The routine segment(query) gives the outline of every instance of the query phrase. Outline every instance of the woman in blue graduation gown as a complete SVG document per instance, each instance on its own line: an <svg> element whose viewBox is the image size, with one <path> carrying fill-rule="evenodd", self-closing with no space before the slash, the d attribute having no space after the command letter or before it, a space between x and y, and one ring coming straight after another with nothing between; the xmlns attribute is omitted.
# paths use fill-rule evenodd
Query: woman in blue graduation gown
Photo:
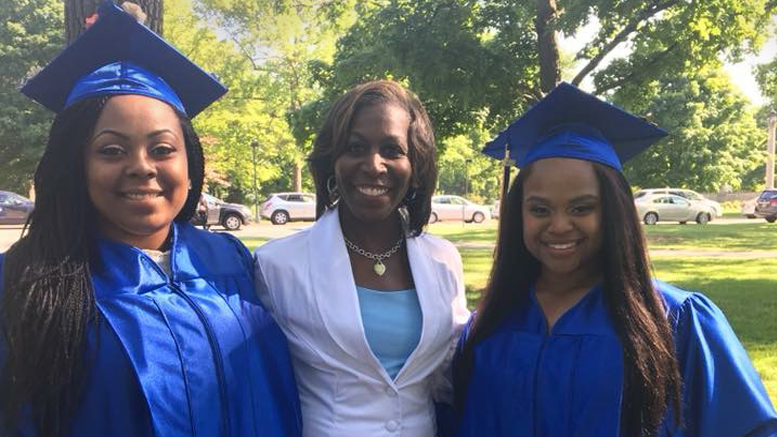
<svg viewBox="0 0 777 437"><path fill-rule="evenodd" d="M27 234L0 258L1 387L0 435L97 437L146 436L294 437L301 434L298 398L285 337L255 296L252 260L246 248L233 236L199 231L187 223L196 208L204 179L202 148L188 120L225 92L224 87L127 14L109 2L100 6L98 21L22 90L57 113L46 150L35 174L36 205Z"/></svg>
<svg viewBox="0 0 777 437"><path fill-rule="evenodd" d="M454 362L457 405L456 436L610 437L677 436L712 437L769 436L777 435L777 415L752 364L721 311L703 295L682 290L651 279L650 265L629 185L622 173L621 164L666 134L659 129L568 84L561 84L488 146L484 152L499 156L509 144L521 170L506 200L491 279L477 313L470 322Z"/></svg>

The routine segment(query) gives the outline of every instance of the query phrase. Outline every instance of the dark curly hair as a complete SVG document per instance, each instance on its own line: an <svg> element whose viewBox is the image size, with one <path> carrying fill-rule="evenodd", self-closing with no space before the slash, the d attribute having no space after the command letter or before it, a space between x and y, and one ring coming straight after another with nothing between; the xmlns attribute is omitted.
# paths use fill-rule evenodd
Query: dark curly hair
<svg viewBox="0 0 777 437"><path fill-rule="evenodd" d="M408 209L408 232L413 236L421 233L431 214L431 198L436 186L437 174L433 128L430 120L418 97L396 82L384 80L361 84L348 91L336 101L329 111L315 141L313 150L308 158L309 166L316 186L317 204L316 212L318 218L328 209L333 207L337 199L331 197L327 187L327 181L334 173L335 162L346 150L346 141L356 115L363 109L378 104L394 104L406 110L410 117L410 123L407 135L409 148L408 155L412 168L411 185L414 195L404 196L403 205Z"/></svg>
<svg viewBox="0 0 777 437"><path fill-rule="evenodd" d="M112 96L98 96L78 102L57 115L51 128L48 143L34 176L36 206L28 221L26 235L9 249L5 257L2 281L3 294L0 303L0 341L6 352L5 362L0 374L0 431L4 428L14 435L23 409L29 406L37 432L40 436L53 437L64 435L77 408L80 391L89 363L83 358L87 327L97 321L90 271L95 240L94 232L96 211L87 192L83 149L88 143L100 114ZM195 212L201 191L204 177L204 164L201 144L187 116L177 111L184 136L191 188L184 206L175 218L175 222L187 222Z"/></svg>

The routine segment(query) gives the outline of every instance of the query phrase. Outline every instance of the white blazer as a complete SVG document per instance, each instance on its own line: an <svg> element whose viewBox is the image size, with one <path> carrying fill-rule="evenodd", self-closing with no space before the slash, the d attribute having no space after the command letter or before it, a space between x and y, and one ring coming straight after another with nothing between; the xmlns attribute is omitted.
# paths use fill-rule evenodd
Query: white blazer
<svg viewBox="0 0 777 437"><path fill-rule="evenodd" d="M422 331L419 343L393 381L370 349L364 332L355 283L336 208L322 216L312 227L287 237L268 242L255 251L256 280L259 297L287 336L299 389L303 421L303 437L434 437L436 428L432 397L440 398L450 394L450 381L445 376L461 328L469 317L464 292L462 265L458 251L450 242L425 233L407 240L408 258L423 317Z"/></svg>

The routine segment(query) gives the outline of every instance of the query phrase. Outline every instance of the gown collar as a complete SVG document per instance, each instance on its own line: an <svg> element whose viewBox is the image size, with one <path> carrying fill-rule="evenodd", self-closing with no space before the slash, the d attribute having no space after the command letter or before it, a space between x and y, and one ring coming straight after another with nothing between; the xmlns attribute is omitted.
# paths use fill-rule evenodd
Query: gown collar
<svg viewBox="0 0 777 437"><path fill-rule="evenodd" d="M615 331L605 304L604 295L601 284L596 284L576 303L563 314L558 319L550 332L548 332L546 319L537 300L534 285L529 288L525 308L517 312L516 316L509 321L514 329L531 332L548 336L571 335L615 335Z"/></svg>
<svg viewBox="0 0 777 437"><path fill-rule="evenodd" d="M97 255L91 263L92 277L95 287L96 298L106 297L110 295L128 293L141 294L155 290L172 282L176 282L197 276L188 247L180 242L180 236L186 225L180 225L174 222L171 224L170 247L170 276L142 250L134 246L100 236L96 237Z"/></svg>

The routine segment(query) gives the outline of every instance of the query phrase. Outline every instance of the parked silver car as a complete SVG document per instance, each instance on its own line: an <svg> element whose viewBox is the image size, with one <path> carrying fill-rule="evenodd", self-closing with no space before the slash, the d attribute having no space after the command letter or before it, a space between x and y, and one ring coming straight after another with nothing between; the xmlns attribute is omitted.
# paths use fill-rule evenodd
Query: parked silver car
<svg viewBox="0 0 777 437"><path fill-rule="evenodd" d="M647 195L641 196L635 200L636 208L640 218L648 225L653 225L660 221L676 221L683 224L693 220L700 224L707 224L711 219L714 213L711 207L701 202L693 202L683 197L669 194Z"/></svg>
<svg viewBox="0 0 777 437"><path fill-rule="evenodd" d="M694 203L701 203L707 206L711 212L710 219L719 218L723 216L723 209L720 203L706 198L700 194L692 190L675 188L662 188L660 189L645 189L637 191L634 195L635 199L639 199L643 196L650 195L673 195L682 197Z"/></svg>
<svg viewBox="0 0 777 437"><path fill-rule="evenodd" d="M16 225L25 223L32 212L34 208L34 202L24 197L14 193L5 191L0 191L0 224L12 224Z"/></svg>
<svg viewBox="0 0 777 437"><path fill-rule="evenodd" d="M290 192L286 193L274 193L260 206L260 217L269 218L274 225L282 225L293 220L315 220L316 197L315 194L296 192Z"/></svg>
<svg viewBox="0 0 777 437"><path fill-rule="evenodd" d="M430 216L429 223L433 223L444 220L462 220L466 222L470 222L481 223L485 220L491 218L491 214L487 206L475 204L459 196L451 195L432 196L432 211Z"/></svg>

